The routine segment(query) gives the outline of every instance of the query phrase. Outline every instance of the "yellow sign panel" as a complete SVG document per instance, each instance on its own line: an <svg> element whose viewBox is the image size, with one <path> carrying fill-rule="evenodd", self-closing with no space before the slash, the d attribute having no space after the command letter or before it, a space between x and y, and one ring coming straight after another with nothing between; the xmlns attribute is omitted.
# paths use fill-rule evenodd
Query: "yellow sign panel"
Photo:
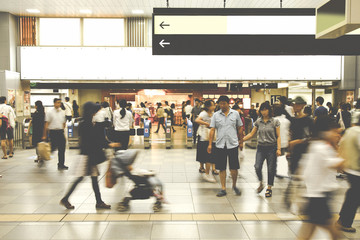
<svg viewBox="0 0 360 240"><path fill-rule="evenodd" d="M227 16L155 16L154 19L155 30L154 34L164 34L168 35L175 34L227 34Z"/></svg>

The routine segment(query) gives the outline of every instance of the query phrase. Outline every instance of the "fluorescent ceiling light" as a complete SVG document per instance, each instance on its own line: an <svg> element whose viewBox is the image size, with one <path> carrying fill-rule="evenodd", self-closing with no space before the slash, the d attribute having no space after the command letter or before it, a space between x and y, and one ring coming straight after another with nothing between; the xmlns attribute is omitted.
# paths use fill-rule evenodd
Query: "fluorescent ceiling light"
<svg viewBox="0 0 360 240"><path fill-rule="evenodd" d="M132 13L135 14L144 14L144 10L132 10Z"/></svg>
<svg viewBox="0 0 360 240"><path fill-rule="evenodd" d="M83 9L79 11L80 13L85 14L91 14L92 12L92 10L88 9Z"/></svg>
<svg viewBox="0 0 360 240"><path fill-rule="evenodd" d="M40 10L36 9L26 9L27 12L32 13L40 13Z"/></svg>

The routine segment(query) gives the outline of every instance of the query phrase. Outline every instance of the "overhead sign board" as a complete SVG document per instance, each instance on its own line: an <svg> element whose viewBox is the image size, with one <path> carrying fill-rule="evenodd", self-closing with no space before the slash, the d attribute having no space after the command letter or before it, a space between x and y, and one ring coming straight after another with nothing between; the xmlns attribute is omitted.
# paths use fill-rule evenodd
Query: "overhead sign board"
<svg viewBox="0 0 360 240"><path fill-rule="evenodd" d="M315 9L197 9L155 8L153 15L153 55L356 55L360 54L359 35L344 36L343 38L334 40L319 40L315 39L316 27Z"/></svg>
<svg viewBox="0 0 360 240"><path fill-rule="evenodd" d="M340 37L348 33L360 28L360 0L330 0L325 3L316 9L316 39L332 39Z"/></svg>

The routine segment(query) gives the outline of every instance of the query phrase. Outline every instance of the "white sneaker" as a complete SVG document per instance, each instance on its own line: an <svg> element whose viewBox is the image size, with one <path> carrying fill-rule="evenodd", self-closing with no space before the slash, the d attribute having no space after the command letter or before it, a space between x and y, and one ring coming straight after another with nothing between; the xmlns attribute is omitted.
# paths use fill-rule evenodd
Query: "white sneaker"
<svg viewBox="0 0 360 240"><path fill-rule="evenodd" d="M203 179L208 182L215 183L216 181L214 177L207 174L203 174Z"/></svg>

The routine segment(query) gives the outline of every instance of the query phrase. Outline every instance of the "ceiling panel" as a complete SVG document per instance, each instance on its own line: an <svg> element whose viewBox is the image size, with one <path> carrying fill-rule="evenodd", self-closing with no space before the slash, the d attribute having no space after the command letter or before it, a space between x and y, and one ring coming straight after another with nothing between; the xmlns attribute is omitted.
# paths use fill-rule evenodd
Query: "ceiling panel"
<svg viewBox="0 0 360 240"><path fill-rule="evenodd" d="M141 16L150 17L152 14L152 9L166 7L166 0L0 0L0 12L9 12L16 15L23 16L56 17L126 17ZM227 0L226 8L280 8L280 0ZM223 8L223 0L169 0L170 7L175 8ZM283 8L314 8L328 0L283 0ZM79 9L91 9L93 13L89 15L79 13ZM37 14L31 14L26 12L26 9L37 9L41 12ZM145 12L143 15L136 15L132 14L132 10L137 10L139 9Z"/></svg>

